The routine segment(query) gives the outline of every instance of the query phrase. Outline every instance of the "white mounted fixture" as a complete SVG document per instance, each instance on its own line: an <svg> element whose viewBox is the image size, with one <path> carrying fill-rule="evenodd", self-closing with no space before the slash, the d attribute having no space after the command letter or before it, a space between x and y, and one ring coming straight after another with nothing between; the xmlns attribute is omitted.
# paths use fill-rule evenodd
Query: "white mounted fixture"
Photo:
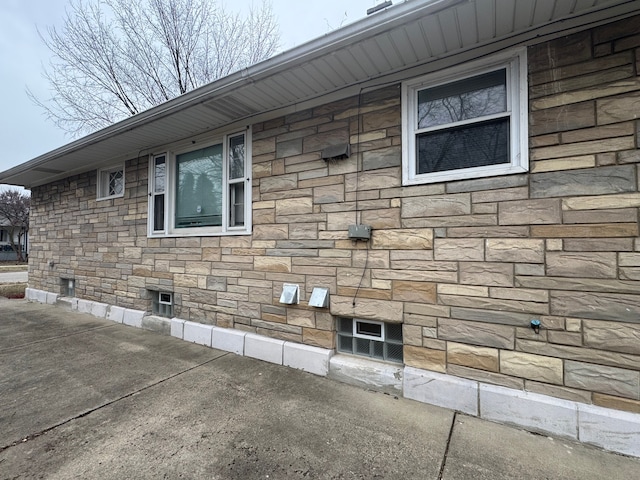
<svg viewBox="0 0 640 480"><path fill-rule="evenodd" d="M283 304L299 304L299 285L295 284L287 284L283 284L283 288L281 296L279 302Z"/></svg>

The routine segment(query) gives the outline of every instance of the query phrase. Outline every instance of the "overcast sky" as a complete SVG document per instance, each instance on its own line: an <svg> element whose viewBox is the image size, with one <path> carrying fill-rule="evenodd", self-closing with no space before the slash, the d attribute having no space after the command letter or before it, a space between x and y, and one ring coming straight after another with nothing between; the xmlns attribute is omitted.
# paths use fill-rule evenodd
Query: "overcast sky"
<svg viewBox="0 0 640 480"><path fill-rule="evenodd" d="M2 108L0 118L0 138L3 149L0 158L0 172L64 145L72 140L45 118L40 108L34 105L25 93L28 86L39 98L48 98L48 86L41 76L43 66L49 62L50 54L38 36L37 29L44 32L47 26L60 26L68 0L0 0L0 17L3 26L0 30L0 102ZM338 27L366 17L366 10L383 0L272 0L273 10L280 26L282 50L286 50L312 39L321 36ZM249 5L252 0L222 0L231 10L240 5Z"/></svg>

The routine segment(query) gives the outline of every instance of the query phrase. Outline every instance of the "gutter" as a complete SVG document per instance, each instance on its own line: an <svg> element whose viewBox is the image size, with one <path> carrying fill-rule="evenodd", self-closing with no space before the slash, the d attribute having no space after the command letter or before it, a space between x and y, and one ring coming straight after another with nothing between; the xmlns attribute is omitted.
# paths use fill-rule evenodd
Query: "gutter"
<svg viewBox="0 0 640 480"><path fill-rule="evenodd" d="M262 80L287 70L293 66L303 64L344 46L360 41L368 36L381 33L405 22L408 17L427 16L471 0L426 0L421 6L415 6L421 0L406 0L402 4L362 19L328 34L281 53L271 58L241 70L184 94L141 113L107 127L0 173L0 181L44 165L50 161L100 142L117 136L122 133L148 124L199 103L206 101L257 81Z"/></svg>

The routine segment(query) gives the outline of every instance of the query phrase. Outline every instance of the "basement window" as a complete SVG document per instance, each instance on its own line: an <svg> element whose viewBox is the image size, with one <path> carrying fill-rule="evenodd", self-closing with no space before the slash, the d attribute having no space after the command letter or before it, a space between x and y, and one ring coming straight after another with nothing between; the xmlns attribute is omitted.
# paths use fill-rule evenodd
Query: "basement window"
<svg viewBox="0 0 640 480"><path fill-rule="evenodd" d="M75 289L75 285L76 283L75 279L69 278L60 278L60 292L63 297L76 297Z"/></svg>
<svg viewBox="0 0 640 480"><path fill-rule="evenodd" d="M337 318L337 352L363 356L396 363L403 363L403 353L402 324L387 323L369 320L345 318Z"/></svg>
<svg viewBox="0 0 640 480"><path fill-rule="evenodd" d="M124 166L122 165L98 170L97 187L97 199L101 200L120 197L124 196L125 179L124 174Z"/></svg>
<svg viewBox="0 0 640 480"><path fill-rule="evenodd" d="M173 317L174 304L173 293L156 291L151 291L152 301L152 313L156 315L169 318Z"/></svg>

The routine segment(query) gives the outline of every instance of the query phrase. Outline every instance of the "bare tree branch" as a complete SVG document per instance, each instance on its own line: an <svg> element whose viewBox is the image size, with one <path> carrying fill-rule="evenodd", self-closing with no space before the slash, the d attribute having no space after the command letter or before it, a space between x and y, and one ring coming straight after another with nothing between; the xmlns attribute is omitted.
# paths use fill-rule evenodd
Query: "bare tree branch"
<svg viewBox="0 0 640 480"><path fill-rule="evenodd" d="M61 29L51 27L40 33L41 39L55 56L42 75L49 83L51 95L49 99L41 99L27 89L27 94L58 127L75 136L88 133L145 110L273 55L279 44L279 31L269 2L264 0L259 8L252 7L244 17L239 13L231 13L214 0L71 0Z"/></svg>

